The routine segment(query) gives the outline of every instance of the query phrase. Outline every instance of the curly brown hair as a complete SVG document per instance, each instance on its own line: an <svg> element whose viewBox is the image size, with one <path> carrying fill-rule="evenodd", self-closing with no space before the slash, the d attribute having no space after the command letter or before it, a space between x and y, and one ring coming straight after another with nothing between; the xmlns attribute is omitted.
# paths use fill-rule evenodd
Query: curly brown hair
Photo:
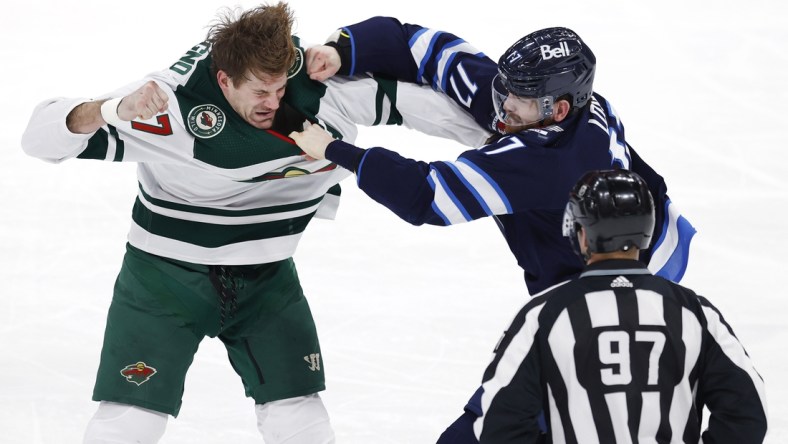
<svg viewBox="0 0 788 444"><path fill-rule="evenodd" d="M275 5L262 5L242 12L238 16L238 10L227 10L218 17L215 23L210 26L207 39L212 45L212 69L215 75L219 70L224 71L237 86L248 80L244 75L248 72L258 77L262 74L278 76L286 73L295 61L295 47L291 38L291 32L294 22L293 14L286 3L281 1Z"/></svg>

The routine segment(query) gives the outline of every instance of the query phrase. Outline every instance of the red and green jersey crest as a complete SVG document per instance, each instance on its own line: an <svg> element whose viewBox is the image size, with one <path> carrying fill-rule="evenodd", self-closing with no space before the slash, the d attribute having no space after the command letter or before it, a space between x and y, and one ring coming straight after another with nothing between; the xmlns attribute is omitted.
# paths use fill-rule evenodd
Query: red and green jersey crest
<svg viewBox="0 0 788 444"><path fill-rule="evenodd" d="M143 362L136 362L138 363L129 365L120 371L121 375L129 382L137 384L138 386L148 381L157 371L155 368L149 366Z"/></svg>

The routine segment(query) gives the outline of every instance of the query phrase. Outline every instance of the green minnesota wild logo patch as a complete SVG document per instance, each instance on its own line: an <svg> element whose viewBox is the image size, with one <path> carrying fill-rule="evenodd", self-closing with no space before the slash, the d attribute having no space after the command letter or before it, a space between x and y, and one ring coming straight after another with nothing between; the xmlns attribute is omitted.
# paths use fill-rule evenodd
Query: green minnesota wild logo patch
<svg viewBox="0 0 788 444"><path fill-rule="evenodd" d="M224 127L225 123L225 115L223 111L215 105L209 104L195 106L189 113L187 117L187 125L191 133L196 137L207 139L218 135Z"/></svg>
<svg viewBox="0 0 788 444"><path fill-rule="evenodd" d="M302 50L296 46L295 51L295 59L293 65L288 69L287 74L288 79L292 78L300 72L303 67L304 63L304 56Z"/></svg>
<svg viewBox="0 0 788 444"><path fill-rule="evenodd" d="M129 382L134 383L139 386L149 380L157 371L155 368L149 366L143 362L136 362L138 363L129 365L120 371L121 375Z"/></svg>

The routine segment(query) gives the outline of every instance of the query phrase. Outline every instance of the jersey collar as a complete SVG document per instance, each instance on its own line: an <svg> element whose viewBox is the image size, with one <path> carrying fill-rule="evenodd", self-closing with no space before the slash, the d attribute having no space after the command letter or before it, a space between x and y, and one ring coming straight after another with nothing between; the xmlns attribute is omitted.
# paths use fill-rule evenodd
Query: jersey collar
<svg viewBox="0 0 788 444"><path fill-rule="evenodd" d="M595 276L618 275L626 274L629 275L646 275L651 273L645 264L636 260L614 259L597 262L586 267L584 271L580 274L580 278Z"/></svg>

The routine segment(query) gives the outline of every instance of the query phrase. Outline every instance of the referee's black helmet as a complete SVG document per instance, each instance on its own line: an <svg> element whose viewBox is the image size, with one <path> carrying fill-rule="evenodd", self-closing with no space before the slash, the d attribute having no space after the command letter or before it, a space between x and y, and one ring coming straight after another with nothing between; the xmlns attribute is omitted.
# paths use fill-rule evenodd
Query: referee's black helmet
<svg viewBox="0 0 788 444"><path fill-rule="evenodd" d="M582 226L585 230L588 242L588 253L602 253L618 251L626 251L634 247L645 249L649 247L655 223L655 210L653 198L644 180L634 172L620 169L614 170L597 170L586 173L573 187L565 210L563 232L569 238L575 252L582 256L578 239L578 232Z"/></svg>

